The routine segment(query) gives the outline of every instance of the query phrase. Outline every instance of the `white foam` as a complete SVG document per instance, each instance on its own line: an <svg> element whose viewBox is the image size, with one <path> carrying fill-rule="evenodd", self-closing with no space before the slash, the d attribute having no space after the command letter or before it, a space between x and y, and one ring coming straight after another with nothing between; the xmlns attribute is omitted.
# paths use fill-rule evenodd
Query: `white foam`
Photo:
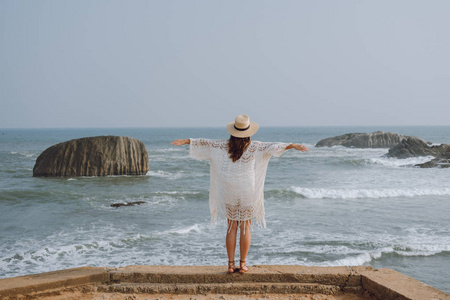
<svg viewBox="0 0 450 300"><path fill-rule="evenodd" d="M154 193L159 194L169 194L173 195L182 194L187 194L191 195L200 194L200 192L186 191L158 191Z"/></svg>
<svg viewBox="0 0 450 300"><path fill-rule="evenodd" d="M182 160L190 160L190 158L188 155L178 156L170 156L166 154L162 154L156 155L157 154L152 154L150 155L149 156L149 161L156 162L164 162L169 161L171 162L175 160L179 161Z"/></svg>
<svg viewBox="0 0 450 300"><path fill-rule="evenodd" d="M414 227L406 229L403 236L399 237L394 246L395 253L404 256L431 256L445 252L450 252L450 243L449 228L444 228L431 230L426 228Z"/></svg>
<svg viewBox="0 0 450 300"><path fill-rule="evenodd" d="M424 245L414 245L402 247L399 248L401 249L396 249L395 251L398 255L411 257L416 256L422 256L426 257L428 256L432 256L445 252L450 252L450 246L448 245L428 245L422 244Z"/></svg>
<svg viewBox="0 0 450 300"><path fill-rule="evenodd" d="M171 207L175 206L178 201L182 200L186 199L185 198L181 196L176 198L168 196L154 196L148 203L149 205L158 207L165 206Z"/></svg>
<svg viewBox="0 0 450 300"><path fill-rule="evenodd" d="M21 152L13 151L9 152L14 155L15 155L19 154L17 155L23 156L27 158L32 158L38 156L34 153L32 153L28 151Z"/></svg>
<svg viewBox="0 0 450 300"><path fill-rule="evenodd" d="M389 253L393 251L392 248L384 248L384 249L374 252L366 252L353 256L349 256L342 259L322 263L321 265L326 266L358 266L365 265L369 263L373 260L381 258L384 252L385 253Z"/></svg>
<svg viewBox="0 0 450 300"><path fill-rule="evenodd" d="M305 188L292 186L290 190L306 198L313 199L322 199L326 198L333 199L347 199L370 198L386 198L401 197L434 196L441 196L450 195L450 188L414 188L394 189L390 188L380 189L336 189L314 188Z"/></svg>
<svg viewBox="0 0 450 300"><path fill-rule="evenodd" d="M159 170L155 172L153 171L148 171L146 175L153 177L168 178L166 179L173 180L178 179L184 176L185 175L184 172L172 173L160 170Z"/></svg>
<svg viewBox="0 0 450 300"><path fill-rule="evenodd" d="M137 257L146 257L146 251L140 247L129 246L140 242L143 239L152 239L152 235L143 236L140 234L130 234L126 232L131 228L125 228L121 231L116 228L114 235L106 234L112 230L106 230L101 235L95 225L94 227L88 230L79 229L71 232L65 231L56 233L41 240L28 239L15 241L7 251L3 251L3 256L0 262L0 271L5 270L8 277L13 276L18 276L33 273L37 273L86 265L96 265L103 266L114 265L129 264ZM124 248L128 248L127 253L127 259L122 254Z"/></svg>
<svg viewBox="0 0 450 300"><path fill-rule="evenodd" d="M433 159L435 157L431 156L424 156L420 157L414 157L402 159L392 158L382 157L366 159L369 164L377 164L386 166L391 167L396 167L413 166L417 164L421 164L429 161Z"/></svg>
<svg viewBox="0 0 450 300"><path fill-rule="evenodd" d="M171 148L163 148L155 149L150 151L149 154L155 153L159 153L176 152L185 152L188 150L184 147L177 147L175 146Z"/></svg>
<svg viewBox="0 0 450 300"><path fill-rule="evenodd" d="M376 149L368 148L363 149L357 148L349 148L341 146L334 146L330 148L308 148L311 150L306 153L309 157L332 158L358 157L368 157L379 156L383 155L387 153L387 149L383 149L377 148Z"/></svg>
<svg viewBox="0 0 450 300"><path fill-rule="evenodd" d="M156 170L158 171L149 171L145 174L148 176L154 177L165 178L169 180L174 180L187 177L202 177L209 176L208 174L202 173L195 173L183 171L181 171L174 173L169 172L161 170Z"/></svg>
<svg viewBox="0 0 450 300"><path fill-rule="evenodd" d="M166 231L166 233L169 233L182 235L192 233L199 233L201 232L200 225L198 224L194 224L194 225L183 228Z"/></svg>

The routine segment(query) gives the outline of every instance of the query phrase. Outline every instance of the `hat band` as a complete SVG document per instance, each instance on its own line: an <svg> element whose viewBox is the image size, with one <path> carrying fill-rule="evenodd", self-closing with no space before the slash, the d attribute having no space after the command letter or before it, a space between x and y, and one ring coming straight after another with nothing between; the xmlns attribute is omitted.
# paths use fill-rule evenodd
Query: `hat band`
<svg viewBox="0 0 450 300"><path fill-rule="evenodd" d="M234 128L239 131L245 131L249 129L250 128L250 124L248 127L243 129L239 128L237 128L234 124Z"/></svg>

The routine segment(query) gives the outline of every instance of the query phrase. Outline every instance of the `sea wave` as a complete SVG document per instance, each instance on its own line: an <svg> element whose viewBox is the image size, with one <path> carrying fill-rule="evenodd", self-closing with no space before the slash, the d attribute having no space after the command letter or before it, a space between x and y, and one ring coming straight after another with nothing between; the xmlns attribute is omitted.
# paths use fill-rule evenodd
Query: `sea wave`
<svg viewBox="0 0 450 300"><path fill-rule="evenodd" d="M308 152L308 156L314 157L327 158L338 158L353 157L357 156L359 157L372 156L377 155L375 156L380 156L386 154L388 149L380 148L349 148L342 146L334 146L329 148L328 147L324 148L315 148L309 147L310 151Z"/></svg>
<svg viewBox="0 0 450 300"><path fill-rule="evenodd" d="M24 151L20 152L16 151L11 151L10 154L15 155L16 155L27 158L33 158L37 157L37 154L30 151Z"/></svg>
<svg viewBox="0 0 450 300"><path fill-rule="evenodd" d="M157 154L153 154L149 155L149 161L154 162L166 162L179 161L188 160L192 159L187 155L177 156L172 155L170 156L166 154L161 154L155 155Z"/></svg>
<svg viewBox="0 0 450 300"><path fill-rule="evenodd" d="M305 198L312 199L348 199L371 198L383 198L406 197L429 196L443 196L450 195L450 188L414 188L394 189L390 188L380 189L336 189L314 188L305 188L292 186L289 190Z"/></svg>
<svg viewBox="0 0 450 300"><path fill-rule="evenodd" d="M181 228L177 229L173 229L165 232L166 233L172 234L183 235L191 233L201 233L202 231L200 224L194 224L194 225Z"/></svg>
<svg viewBox="0 0 450 300"><path fill-rule="evenodd" d="M381 260L385 257L396 255L402 257L419 257L417 256L428 257L438 255L444 253L449 253L448 247L442 246L422 245L424 246L412 251L402 251L395 247L387 247L377 250L364 252L359 254L349 255L343 258L332 261L325 261L314 265L325 266L358 266L371 264L374 260ZM426 248L433 248L433 251L427 251Z"/></svg>
<svg viewBox="0 0 450 300"><path fill-rule="evenodd" d="M369 164L374 164L381 165L389 167L397 167L412 166L430 161L435 157L432 156L423 156L419 157L414 157L402 159L395 158L381 157L367 159L366 162Z"/></svg>
<svg viewBox="0 0 450 300"><path fill-rule="evenodd" d="M200 177L209 176L208 174L200 173L195 173L183 171L174 172L170 172L161 170L156 170L158 171L148 171L146 175L152 177L164 178L170 180L176 180L181 178L192 177Z"/></svg>
<svg viewBox="0 0 450 300"><path fill-rule="evenodd" d="M156 148L148 152L153 153L158 153L175 152L188 152L188 150L186 148L182 147L174 147L176 146L169 148Z"/></svg>
<svg viewBox="0 0 450 300"><path fill-rule="evenodd" d="M382 257L383 253L390 253L392 252L390 248L385 248L385 249L378 251L371 252L367 252L351 256L348 256L344 258L333 261L329 261L318 264L321 266L357 266L366 265L370 263L372 261L378 259Z"/></svg>
<svg viewBox="0 0 450 300"><path fill-rule="evenodd" d="M47 238L51 241L50 246L43 246L37 241L33 240L21 241L17 241L13 251L7 251L0 261L0 270L5 270L6 273L0 272L0 278L4 276L18 276L33 273L46 272L58 269L63 269L80 266L85 264L100 265L125 265L131 263L125 258L117 259L124 248L131 257L145 257L146 252L141 249L136 249L135 245L158 239L152 236L143 236L139 234L127 237L118 237L114 236L110 239L99 240L98 237L89 239L89 238L71 242L66 232Z"/></svg>
<svg viewBox="0 0 450 300"><path fill-rule="evenodd" d="M193 223L177 223L171 228L162 231L149 229L138 232L139 228L132 224L117 226L103 222L96 223L89 228L81 228L59 231L41 239L26 239L12 240L0 246L3 256L0 260L0 277L9 277L88 265L117 267L134 264L153 264L200 265L217 263L225 254L224 241L216 238L218 233L223 234L223 227L210 226L207 221ZM450 247L445 228L442 232L429 234L431 229L417 227L410 230L402 237L381 234L370 235L373 242L367 242L369 235L357 237L350 242L347 235L325 235L320 238L314 234L316 241L300 241L287 231L282 238L291 236L291 240L281 244L278 237L276 244L256 240L252 263L257 264L275 263L280 264L301 264L315 266L348 266L369 265L378 260L388 259L393 256L407 257L420 256L431 256L450 252ZM198 261L198 253L203 253L203 261ZM204 235L209 242L205 242Z"/></svg>
<svg viewBox="0 0 450 300"><path fill-rule="evenodd" d="M274 189L266 191L265 192L265 198L270 199L270 198L285 199L291 199L297 197L298 197L298 193L293 190L292 189Z"/></svg>
<svg viewBox="0 0 450 300"><path fill-rule="evenodd" d="M139 228L124 224L123 228L112 225L97 223L89 229L78 228L71 231L64 230L40 239L25 239L15 240L11 239L9 243L0 246L0 251L4 254L0 260L0 278L45 272L87 265L116 267L134 264L150 265L165 264L172 264L184 265L193 263L191 255L182 255L184 242L178 239L190 239L193 233L198 240L201 233L208 230L208 224L196 224L177 227L164 231L146 230L138 233ZM192 251L200 252L202 250L194 248L204 245L204 242L198 245L194 242L189 244ZM214 258L207 262L211 264Z"/></svg>

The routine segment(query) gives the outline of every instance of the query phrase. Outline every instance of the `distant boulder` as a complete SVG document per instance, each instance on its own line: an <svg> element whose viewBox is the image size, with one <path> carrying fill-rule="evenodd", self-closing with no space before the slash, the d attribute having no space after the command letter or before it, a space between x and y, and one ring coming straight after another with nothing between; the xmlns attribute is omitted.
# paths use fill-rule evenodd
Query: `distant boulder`
<svg viewBox="0 0 450 300"><path fill-rule="evenodd" d="M438 146L430 146L426 143L422 141L414 139L406 139L401 142L397 145L389 149L389 150L386 156L389 157L401 158L405 158L421 156L433 156L437 158L450 159L450 144L442 144Z"/></svg>
<svg viewBox="0 0 450 300"><path fill-rule="evenodd" d="M411 137L390 132L377 131L369 134L367 133L351 133L325 139L319 141L315 146L318 147L330 147L340 145L347 147L362 148L390 148L409 138L419 140L425 143L427 143L421 139L416 137Z"/></svg>
<svg viewBox="0 0 450 300"><path fill-rule="evenodd" d="M37 158L33 171L33 176L37 177L60 176L58 177L83 176L129 175L145 175L149 169L148 153L143 143L136 139L127 137L115 136L99 136L76 139L54 145L47 149Z"/></svg>

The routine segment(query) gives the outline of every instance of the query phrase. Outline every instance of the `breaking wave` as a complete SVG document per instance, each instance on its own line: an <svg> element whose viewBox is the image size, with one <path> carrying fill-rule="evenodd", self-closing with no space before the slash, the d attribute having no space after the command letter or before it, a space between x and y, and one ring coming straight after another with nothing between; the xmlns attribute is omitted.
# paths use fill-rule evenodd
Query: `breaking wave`
<svg viewBox="0 0 450 300"><path fill-rule="evenodd" d="M305 188L292 186L289 190L305 198L312 199L322 199L326 198L333 199L347 199L370 198L383 198L406 197L429 196L443 196L450 195L450 188L427 188L395 189L391 188L381 189L335 189L313 188Z"/></svg>
<svg viewBox="0 0 450 300"><path fill-rule="evenodd" d="M170 172L162 170L158 170L156 171L148 171L146 175L151 177L164 178L170 180L175 180L183 178L198 177L203 177L208 176L208 174L198 173L188 172L186 171Z"/></svg>
<svg viewBox="0 0 450 300"><path fill-rule="evenodd" d="M417 164L421 164L429 161L433 159L435 157L431 156L424 156L420 157L416 157L401 159L393 158L381 157L371 158L365 161L371 164L376 164L385 166L390 167L396 167L413 166Z"/></svg>

